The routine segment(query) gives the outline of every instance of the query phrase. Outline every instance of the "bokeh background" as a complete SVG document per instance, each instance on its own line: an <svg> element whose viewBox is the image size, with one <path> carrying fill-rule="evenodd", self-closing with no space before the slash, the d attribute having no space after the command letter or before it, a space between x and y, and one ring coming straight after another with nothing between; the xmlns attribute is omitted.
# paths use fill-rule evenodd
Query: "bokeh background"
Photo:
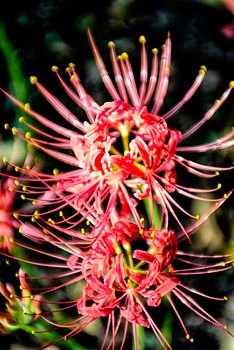
<svg viewBox="0 0 234 350"><path fill-rule="evenodd" d="M17 2L5 1L0 14L0 86L25 102L29 102L43 114L48 115L51 111L47 103L40 99L36 90L29 82L29 76L34 75L39 77L41 82L66 103L66 99L51 69L51 65L58 65L62 73L70 62L75 63L87 90L101 103L107 102L109 97L103 86L94 62L87 38L87 28L91 29L107 66L111 67L107 45L108 41L115 40L120 54L123 50L128 52L133 66L139 76L140 46L138 41L139 35L146 35L148 49L155 47L160 49L169 31L172 39L172 64L169 91L162 111L167 110L182 98L194 79L201 65L205 65L209 71L200 89L186 106L172 121L173 126L185 130L202 117L206 111L227 87L230 80L234 80L234 8L233 1L212 0L170 0L158 1L122 0L104 1L50 0L30 1L22 0ZM210 349L215 350L232 350L234 346L233 338L182 309L182 314L195 339L193 344L185 341L176 318L169 314L165 318L164 314L159 313L159 323L167 328L168 333L172 335L172 345L174 350ZM228 200L213 218L199 230L195 236L193 249L210 253L226 253L234 250L234 213L233 198ZM205 302L206 307L213 315L233 328L234 318L234 276L232 270L222 274L191 279L191 285L213 295L229 295L229 301L225 304ZM214 139L228 131L233 126L234 114L234 94L228 100L208 123L192 138L193 145ZM38 346L33 337L20 331L14 334L0 336L1 350L28 350ZM22 114L0 94L0 121L1 129L5 122L18 126L18 117ZM226 166L233 164L234 154L233 148L211 154L201 155L201 161ZM99 344L98 324L76 339L87 349L97 349ZM219 180L227 190L233 187L233 174L222 174ZM2 131L0 138L4 142L0 154L5 154L11 139L9 133ZM152 345L152 337L147 335L145 342L145 349L161 349ZM204 211L205 207L200 208L198 203L188 203L197 212ZM56 345L51 349L65 349L68 347ZM184 183L189 182L189 178L183 178Z"/></svg>

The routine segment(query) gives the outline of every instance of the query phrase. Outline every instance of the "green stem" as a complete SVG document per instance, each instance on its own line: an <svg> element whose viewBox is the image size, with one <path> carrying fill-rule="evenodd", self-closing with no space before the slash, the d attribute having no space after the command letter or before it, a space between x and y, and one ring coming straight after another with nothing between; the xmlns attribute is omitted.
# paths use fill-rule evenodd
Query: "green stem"
<svg viewBox="0 0 234 350"><path fill-rule="evenodd" d="M160 216L158 208L156 203L153 200L152 206L153 204L153 208L154 224L156 229L159 229L160 227ZM143 200L146 211L147 216L150 223L151 223L151 207L150 198L147 198Z"/></svg>
<svg viewBox="0 0 234 350"><path fill-rule="evenodd" d="M144 327L140 325L136 325L136 323L134 326L135 330L134 328L136 339L136 343L135 345L133 341L132 347L132 350L144 350L144 340L145 334Z"/></svg>

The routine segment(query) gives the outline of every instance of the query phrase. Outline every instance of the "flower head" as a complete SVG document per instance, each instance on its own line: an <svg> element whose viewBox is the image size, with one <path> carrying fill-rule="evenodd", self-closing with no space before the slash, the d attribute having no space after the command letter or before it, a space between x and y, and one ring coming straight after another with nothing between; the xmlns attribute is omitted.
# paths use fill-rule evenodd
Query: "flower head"
<svg viewBox="0 0 234 350"><path fill-rule="evenodd" d="M192 287L189 281L190 277L226 271L232 268L234 260L233 254L209 256L179 249L177 237L172 230L159 230L152 226L139 233L137 225L131 222L130 218L119 218L116 222L103 228L102 238L94 243L89 249L81 250L76 240L67 233L63 239L54 233L36 233L38 238L33 240L39 244L33 248L29 245L16 242L20 247L37 253L38 259L26 262L40 266L46 271L40 276L27 276L28 284L34 283L34 299L41 302L41 311L38 315L43 321L55 327L64 328L67 332L66 339L80 333L92 322L97 319L107 319L107 325L104 334L102 349L117 345L121 350L126 342L129 326L131 326L135 346L137 350L138 326L150 328L164 349L172 349L158 325L155 315L156 308L160 307L162 300L166 299L182 328L185 334L185 338L193 342L181 313L181 307L185 306L199 317L231 334L227 328L213 316L198 302L201 297L213 301L226 301L229 297L208 295ZM81 285L80 296L67 300L56 298L56 291L60 291L69 286L75 286L78 291ZM65 323L57 318L57 323L50 315L63 309L68 317L70 308L76 311L77 317L72 311L70 319ZM31 232L27 229L20 232L32 241L35 236L35 231L32 227ZM40 289L40 280L47 280L47 288ZM53 249L46 250L40 247L43 241ZM47 269L57 271L49 275ZM35 282L38 277L39 286L38 291ZM118 335L123 332L120 343ZM87 238L93 236L87 232ZM70 253L67 257L62 252ZM53 294L52 303L49 296ZM42 306L46 304L46 312ZM48 311L50 304L52 308Z"/></svg>
<svg viewBox="0 0 234 350"><path fill-rule="evenodd" d="M29 167L33 164L33 152L28 151L24 160L21 160L22 156L25 152L19 139L15 139L13 143L11 149L11 153L9 159L5 154L2 158L0 165L0 231L0 235L1 249L10 252L13 245L13 241L14 233L15 229L19 227L19 224L17 220L17 215L14 214L14 211L17 207L18 201L16 205L17 197L17 187L20 186L20 179L14 179L12 175L13 172L17 173L20 168L20 161L22 166ZM24 198L24 191L26 187L22 184L22 189L20 192L22 201ZM22 204L22 210L27 212L30 206ZM0 147L5 148L4 141L1 141ZM5 123L5 128L8 129L9 125ZM13 162L14 167L10 166Z"/></svg>
<svg viewBox="0 0 234 350"><path fill-rule="evenodd" d="M1 249L10 253L14 247L14 239L15 231L19 229L21 225L19 218L20 215L28 217L32 217L40 205L33 203L27 201L28 186L28 181L30 178L27 174L28 172L33 171L38 172L41 167L41 163L34 153L31 147L25 151L22 147L22 145L17 137L13 142L11 149L11 153L9 157L3 156L0 165L0 241ZM42 204L44 199L45 201L54 196L52 192L47 191L47 192L43 191L39 198ZM0 144L4 147L4 141ZM9 128L8 123L5 128ZM13 134L15 133L15 129L13 128Z"/></svg>
<svg viewBox="0 0 234 350"><path fill-rule="evenodd" d="M205 77L206 68L202 65L193 84L180 101L166 113L160 115L160 109L164 102L169 82L171 55L171 40L169 34L162 48L160 67L158 73L158 51L153 48L151 72L148 76L148 63L145 36L140 36L141 54L140 84L138 89L128 54L124 53L118 56L113 42L108 43L115 80L115 84L111 79L90 31L87 31L95 59L103 81L111 97L111 101L99 105L86 91L73 63L67 69L73 89L63 80L56 66L52 68L65 91L69 96L87 115L87 121L82 121L44 87L36 77L30 77L31 81L59 114L69 123L70 127L60 125L36 112L27 104L22 103L5 92L12 101L47 128L47 131L41 130L22 118L19 119L42 137L33 137L29 131L23 136L19 130L14 130L16 134L34 146L62 162L72 166L71 171L60 171L54 168L53 175L31 171L27 172L33 183L31 194L28 198L33 202L37 202L37 195L45 191L52 191L57 196L46 203L51 205L45 212L41 211L39 217L48 220L46 215L61 212L69 206L74 209L74 213L63 221L69 223L73 218L73 227L88 219L98 229L96 239L99 235L117 204L123 214L130 212L139 228L142 228L137 208L141 204L143 199L149 199L151 212L155 202L160 206L161 212L160 228L168 230L169 220L173 219L186 236L186 231L179 215L183 214L195 220L199 218L199 214L192 214L173 198L176 191L181 196L202 201L218 202L223 200L222 195L214 199L205 198L203 194L218 191L221 187L220 183L209 189L186 187L177 178L177 170L179 166L189 173L202 178L210 179L217 176L220 171L232 169L232 167L223 168L199 163L188 159L180 154L191 152L198 153L230 147L234 144L233 130L213 142L194 146L183 146L182 142L199 130L202 125L210 119L228 97L234 85L233 81L223 94L197 123L187 130L183 131L170 128L168 124L169 119L177 113L194 94ZM50 222L55 220L49 217Z"/></svg>

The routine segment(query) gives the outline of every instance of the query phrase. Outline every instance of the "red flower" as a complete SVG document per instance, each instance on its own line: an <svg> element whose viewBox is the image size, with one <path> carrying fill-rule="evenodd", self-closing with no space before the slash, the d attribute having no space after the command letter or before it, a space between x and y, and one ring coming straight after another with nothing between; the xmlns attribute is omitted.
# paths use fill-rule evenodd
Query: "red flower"
<svg viewBox="0 0 234 350"><path fill-rule="evenodd" d="M172 349L157 326L154 309L160 306L162 299L166 298L183 329L186 338L193 341L181 316L178 301L200 317L231 334L226 327L217 320L200 305L197 299L201 297L213 300L226 301L227 297L220 297L210 296L192 287L189 282L190 277L225 271L232 268L234 260L234 254L209 256L179 250L177 237L172 230L159 230L153 227L146 229L140 234L136 225L131 223L130 218L122 219L118 218L112 227L107 226L103 229L102 238L94 243L89 249L84 251L79 248L79 240L69 237L68 231L62 240L60 234L51 233L45 234L41 232L40 239L36 241L41 244L43 241L53 248L47 251L39 246L32 247L22 243L16 242L20 247L33 252L36 257L34 261L21 260L45 269L44 275L28 277L28 283L34 285L35 301L41 301L41 312L38 316L44 321L56 327L68 329L66 339L80 332L90 323L96 319L106 317L108 321L104 337L102 349L116 345L121 350L126 340L128 325L132 325L132 330L135 340L137 336L137 324L152 330L164 349ZM82 295L74 300L58 300L55 292L70 285L79 286L80 283L82 287ZM65 310L68 317L70 308L75 308L78 313L77 317L73 315L68 323L57 322L53 321L50 314L60 310ZM38 277L38 282L44 279L48 281L46 288L35 288L35 282ZM122 341L119 343L117 335L124 324ZM47 267L51 272L54 268L57 271L50 276L47 272ZM22 228L21 232L30 238L27 232ZM66 258L62 251L69 253L70 257ZM47 298L47 294L51 294L52 302ZM204 221L201 219L196 225L200 225ZM190 234L198 227L191 228ZM47 311L51 303L52 307L51 311ZM47 307L44 313L43 303ZM54 307L58 303L58 310ZM87 232L87 238L91 235Z"/></svg>
<svg viewBox="0 0 234 350"><path fill-rule="evenodd" d="M47 131L41 130L22 118L19 119L42 137L35 138L29 131L23 136L16 128L13 132L54 158L72 166L72 170L59 172L56 168L53 175L31 171L21 170L32 178L32 190L27 193L33 202L37 201L37 195L49 190L55 194L57 198L42 202L52 206L37 216L43 220L48 220L47 214L59 212L63 218L62 211L69 205L75 210L70 218L65 218L59 222L69 223L73 217L72 226L77 225L87 218L98 230L96 238L107 222L113 210L119 202L124 213L131 212L139 228L142 227L136 207L144 198L149 198L152 209L154 200L161 208L161 229L168 229L169 217L173 217L181 229L187 233L176 210L196 220L200 215L192 215L173 198L174 191L186 197L203 201L222 201L222 197L211 199L198 195L218 190L221 186L221 183L211 189L203 189L184 186L177 181L177 165L181 166L187 171L199 177L208 178L216 177L219 171L232 169L232 167L223 168L197 163L179 155L188 152L203 152L220 149L232 146L234 131L212 142L196 146L183 146L182 141L191 136L207 121L212 117L229 95L234 85L233 81L220 98L197 123L186 131L171 129L168 125L168 120L179 111L197 90L206 74L206 68L202 66L193 84L181 100L166 113L160 116L160 109L163 104L168 88L171 56L171 42L169 34L162 49L160 69L158 74L158 65L157 50L153 49L152 67L149 77L145 37L141 36L139 40L142 46L141 59L140 85L138 89L127 53L117 56L114 42L109 42L109 47L116 84L111 79L89 30L88 35L97 65L104 83L113 100L100 105L85 91L74 65L70 64L67 70L74 89L68 86L59 74L57 66L52 68L65 91L78 106L85 111L88 120L84 122L70 111L38 81L36 77L31 77L31 81L59 114L69 123L71 127L59 126L57 122L45 117L4 92L13 102L46 127ZM54 218L49 217L50 222L55 222Z"/></svg>

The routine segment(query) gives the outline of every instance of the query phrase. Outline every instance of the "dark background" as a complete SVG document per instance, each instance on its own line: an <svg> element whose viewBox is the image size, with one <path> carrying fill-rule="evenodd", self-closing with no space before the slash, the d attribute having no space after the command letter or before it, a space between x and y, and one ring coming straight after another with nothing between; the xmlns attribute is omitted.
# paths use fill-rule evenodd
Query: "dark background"
<svg viewBox="0 0 234 350"><path fill-rule="evenodd" d="M51 65L58 65L62 73L70 62L74 62L86 88L98 102L103 103L109 99L94 64L86 33L88 26L92 31L106 64L110 68L110 63L107 45L108 41L113 40L117 43L117 50L128 52L133 66L139 76L140 47L138 37L145 34L149 51L154 47L160 48L170 30L172 42L172 62L169 92L162 110L167 110L180 100L193 81L201 65L205 65L209 72L201 87L192 100L172 121L172 125L185 130L201 118L206 111L227 87L230 80L234 80L234 27L233 15L222 1L203 0L151 1L128 0L102 1L49 0L45 1L20 1L13 3L9 1L4 3L0 16L1 27L6 36L0 40L0 86L26 101L33 101L34 105L38 106L42 114L49 115L49 106L39 98L36 89L30 85L28 78L32 75L38 76L41 82L65 102L63 93L51 69ZM194 239L196 248L212 253L233 251L234 230L232 201L228 200L209 226L200 231ZM214 327L194 318L185 311L185 320L192 330L195 338L194 344L185 341L177 321L173 319L173 350L195 349L231 350L234 342ZM192 144L198 144L224 134L233 126L234 103L233 94L208 123L193 137ZM206 277L194 282L195 287L201 287L210 294L233 295L233 273L228 273L211 276L208 283ZM234 320L233 301L231 297L227 307L207 302L207 308L218 318L232 324ZM17 123L17 118L20 114L1 94L0 99L1 126L6 122ZM201 161L230 166L233 162L233 150L227 150L201 156ZM8 350L13 343L28 345L29 338L19 332L15 335L5 336L6 342L3 350ZM219 180L228 190L233 186L232 176L223 174ZM95 348L98 336L94 336L88 348ZM10 50L6 50L5 41L11 44ZM151 349L149 336L147 348ZM3 131L3 139L8 137Z"/></svg>

